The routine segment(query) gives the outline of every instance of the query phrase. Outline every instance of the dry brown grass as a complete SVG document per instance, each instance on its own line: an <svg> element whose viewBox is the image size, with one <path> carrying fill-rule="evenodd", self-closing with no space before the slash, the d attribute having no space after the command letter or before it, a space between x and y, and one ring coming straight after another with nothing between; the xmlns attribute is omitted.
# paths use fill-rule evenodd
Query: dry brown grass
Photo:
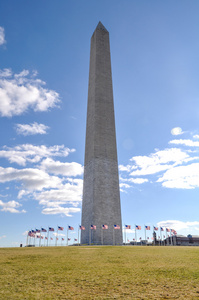
<svg viewBox="0 0 199 300"><path fill-rule="evenodd" d="M199 299L199 248L195 247L132 247L128 246L118 247L94 246L92 247L63 247L29 248L17 248L0 249L0 299L107 299Z"/></svg>

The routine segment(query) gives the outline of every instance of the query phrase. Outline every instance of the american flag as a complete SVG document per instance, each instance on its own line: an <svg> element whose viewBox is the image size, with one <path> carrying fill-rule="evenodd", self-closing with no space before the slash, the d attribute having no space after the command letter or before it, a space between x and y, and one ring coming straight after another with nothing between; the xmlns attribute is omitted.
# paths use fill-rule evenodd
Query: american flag
<svg viewBox="0 0 199 300"><path fill-rule="evenodd" d="M149 239L149 237L146 238Z"/></svg>
<svg viewBox="0 0 199 300"><path fill-rule="evenodd" d="M58 237L55 239L58 240Z"/></svg>
<svg viewBox="0 0 199 300"><path fill-rule="evenodd" d="M114 229L120 229L120 226L118 225L114 225Z"/></svg>
<svg viewBox="0 0 199 300"><path fill-rule="evenodd" d="M58 226L58 230L64 231L63 230L65 229L62 227Z"/></svg>
<svg viewBox="0 0 199 300"><path fill-rule="evenodd" d="M62 238L62 241L64 241L64 238Z"/></svg>
<svg viewBox="0 0 199 300"><path fill-rule="evenodd" d="M35 233L40 233L40 230L38 229L36 229Z"/></svg>
<svg viewBox="0 0 199 300"><path fill-rule="evenodd" d="M43 228L41 228L41 232L47 232L47 230Z"/></svg>
<svg viewBox="0 0 199 300"><path fill-rule="evenodd" d="M108 225L104 225L103 223L102 228L103 229L108 229Z"/></svg>
<svg viewBox="0 0 199 300"><path fill-rule="evenodd" d="M96 225L91 225L91 229L94 230L96 230Z"/></svg>
<svg viewBox="0 0 199 300"><path fill-rule="evenodd" d="M74 241L77 241L76 237L75 239L74 237Z"/></svg>
<svg viewBox="0 0 199 300"><path fill-rule="evenodd" d="M75 229L71 226L68 226L68 230L73 230Z"/></svg>
<svg viewBox="0 0 199 300"><path fill-rule="evenodd" d="M46 240L48 240L48 237L45 237Z"/></svg>
<svg viewBox="0 0 199 300"><path fill-rule="evenodd" d="M127 229L131 229L131 225L125 225L126 230Z"/></svg>
<svg viewBox="0 0 199 300"><path fill-rule="evenodd" d="M70 239L72 238L68 238L68 241L72 240Z"/></svg>
<svg viewBox="0 0 199 300"><path fill-rule="evenodd" d="M141 230L141 226L137 225L136 224L136 229L139 230Z"/></svg>
<svg viewBox="0 0 199 300"><path fill-rule="evenodd" d="M33 237L35 237L34 231L29 231L28 236Z"/></svg>
<svg viewBox="0 0 199 300"><path fill-rule="evenodd" d="M49 226L49 231L54 231L54 228L50 227Z"/></svg>
<svg viewBox="0 0 199 300"><path fill-rule="evenodd" d="M155 227L154 225L154 231L158 231L158 227Z"/></svg>
<svg viewBox="0 0 199 300"><path fill-rule="evenodd" d="M80 225L79 226L80 231L81 230L85 230L85 227Z"/></svg>
<svg viewBox="0 0 199 300"><path fill-rule="evenodd" d="M41 236L41 239L43 239L43 236Z"/></svg>
<svg viewBox="0 0 199 300"><path fill-rule="evenodd" d="M41 237L37 235L36 237L39 238Z"/></svg>
<svg viewBox="0 0 199 300"><path fill-rule="evenodd" d="M170 232L170 229L168 228L166 228L166 232Z"/></svg>
<svg viewBox="0 0 199 300"><path fill-rule="evenodd" d="M50 239L53 240L52 236Z"/></svg>
<svg viewBox="0 0 199 300"><path fill-rule="evenodd" d="M142 239L140 236L140 241Z"/></svg>
<svg viewBox="0 0 199 300"><path fill-rule="evenodd" d="M35 234L37 232L34 230L30 231Z"/></svg>
<svg viewBox="0 0 199 300"><path fill-rule="evenodd" d="M146 231L147 230L150 230L150 226L145 226Z"/></svg>
<svg viewBox="0 0 199 300"><path fill-rule="evenodd" d="M176 231L173 229L171 229L171 232L174 233Z"/></svg>
<svg viewBox="0 0 199 300"><path fill-rule="evenodd" d="M165 234L164 237L165 239Z"/></svg>

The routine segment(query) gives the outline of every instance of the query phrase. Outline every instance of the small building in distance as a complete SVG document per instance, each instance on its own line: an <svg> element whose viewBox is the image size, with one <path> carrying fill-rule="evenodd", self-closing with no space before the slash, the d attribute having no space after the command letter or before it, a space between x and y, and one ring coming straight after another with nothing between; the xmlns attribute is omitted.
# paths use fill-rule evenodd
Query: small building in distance
<svg viewBox="0 0 199 300"><path fill-rule="evenodd" d="M181 246L199 246L199 236L197 235L190 235L190 234L187 236L179 235L175 235L168 237L163 241L164 245L168 245Z"/></svg>

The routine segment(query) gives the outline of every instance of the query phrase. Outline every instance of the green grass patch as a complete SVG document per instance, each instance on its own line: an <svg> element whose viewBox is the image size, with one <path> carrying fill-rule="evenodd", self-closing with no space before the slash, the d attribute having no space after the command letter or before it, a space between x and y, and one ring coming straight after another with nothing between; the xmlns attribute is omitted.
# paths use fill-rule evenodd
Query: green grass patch
<svg viewBox="0 0 199 300"><path fill-rule="evenodd" d="M103 246L79 247L74 247L13 248L0 248L0 299L92 299L199 299L199 247L138 247L125 246L119 247Z"/></svg>

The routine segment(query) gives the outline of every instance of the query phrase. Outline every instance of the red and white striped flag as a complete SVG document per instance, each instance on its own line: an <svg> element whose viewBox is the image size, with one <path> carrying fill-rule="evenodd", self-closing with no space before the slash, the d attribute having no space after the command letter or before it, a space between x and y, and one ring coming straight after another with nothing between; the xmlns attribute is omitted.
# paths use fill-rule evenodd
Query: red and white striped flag
<svg viewBox="0 0 199 300"><path fill-rule="evenodd" d="M120 226L118 225L114 225L114 229L120 229Z"/></svg>
<svg viewBox="0 0 199 300"><path fill-rule="evenodd" d="M103 223L102 228L103 229L108 229L108 225L104 225Z"/></svg>

